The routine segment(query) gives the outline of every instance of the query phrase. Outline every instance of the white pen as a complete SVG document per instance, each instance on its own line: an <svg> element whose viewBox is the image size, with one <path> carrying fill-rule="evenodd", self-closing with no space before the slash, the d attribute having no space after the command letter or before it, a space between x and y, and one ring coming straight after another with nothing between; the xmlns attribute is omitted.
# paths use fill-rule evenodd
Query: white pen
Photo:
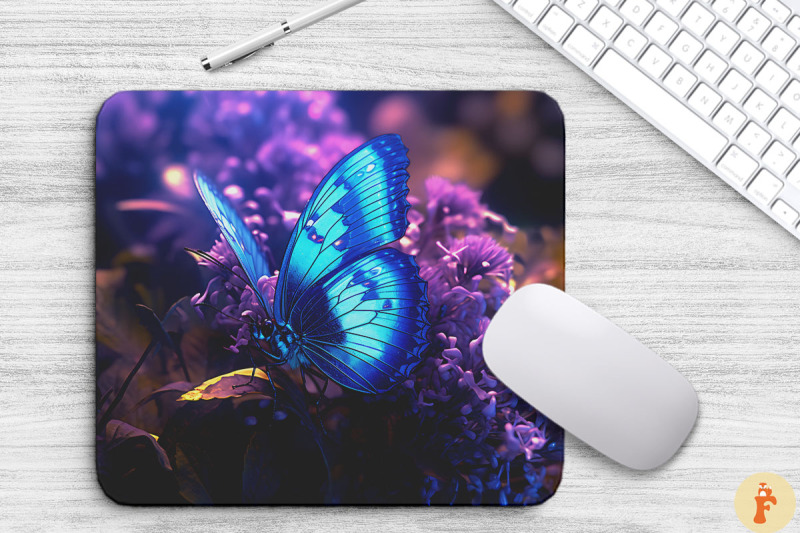
<svg viewBox="0 0 800 533"><path fill-rule="evenodd" d="M200 60L205 70L212 70L232 63L250 56L260 49L273 44L289 34L303 29L364 1L365 0L333 0L325 4L318 6L305 13L290 18L261 32L246 38L230 46L216 51Z"/></svg>

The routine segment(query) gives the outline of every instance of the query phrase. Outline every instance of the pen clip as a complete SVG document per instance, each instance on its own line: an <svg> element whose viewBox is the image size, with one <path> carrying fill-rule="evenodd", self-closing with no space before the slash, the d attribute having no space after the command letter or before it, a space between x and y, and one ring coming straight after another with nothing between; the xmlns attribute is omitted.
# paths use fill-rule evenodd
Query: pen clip
<svg viewBox="0 0 800 533"><path fill-rule="evenodd" d="M273 46L274 46L274 42L266 45L247 54L231 61L227 64L225 66L231 65L232 64L243 60L248 58L252 56L261 50L268 47Z"/></svg>
<svg viewBox="0 0 800 533"><path fill-rule="evenodd" d="M250 52L246 54L236 58L221 66L228 66L248 58L263 49L270 46L274 46L275 40ZM283 36L287 35L292 32L287 20L283 20L279 25L283 31ZM208 66L208 61L205 57L201 62L206 70L210 70L210 66Z"/></svg>

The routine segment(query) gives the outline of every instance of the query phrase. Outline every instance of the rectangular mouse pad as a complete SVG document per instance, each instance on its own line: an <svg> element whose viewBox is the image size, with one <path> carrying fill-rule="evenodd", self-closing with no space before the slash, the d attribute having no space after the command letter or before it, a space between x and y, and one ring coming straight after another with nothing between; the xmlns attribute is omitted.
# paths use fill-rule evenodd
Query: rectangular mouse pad
<svg viewBox="0 0 800 533"><path fill-rule="evenodd" d="M418 504L528 505L549 499L561 480L564 432L525 403L489 373L482 357L482 337L493 315L515 288L536 281L564 287L564 128L561 110L551 98L538 92L123 92L109 98L98 113L96 135L96 461L101 488L116 502L159 504Z"/></svg>

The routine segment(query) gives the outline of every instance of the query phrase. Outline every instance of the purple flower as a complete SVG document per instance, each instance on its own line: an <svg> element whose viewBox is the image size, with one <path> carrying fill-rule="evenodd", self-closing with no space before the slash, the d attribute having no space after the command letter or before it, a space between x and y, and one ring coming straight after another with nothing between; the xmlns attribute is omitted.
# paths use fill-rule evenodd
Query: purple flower
<svg viewBox="0 0 800 533"><path fill-rule="evenodd" d="M187 119L188 126L184 133L184 143L192 149L187 159L190 167L198 169L221 185L236 184L251 194L259 187L269 187L276 199L284 209L298 211L304 207L317 183L338 160L364 140L358 135L349 132L346 114L336 105L335 94L327 92L212 92L199 94L197 101Z"/></svg>
<svg viewBox="0 0 800 533"><path fill-rule="evenodd" d="M431 177L426 182L426 190L428 197L427 206L427 219L429 223L442 225L453 230L461 229L478 230L483 227L483 214L485 207L480 202L480 191L474 191L465 185L452 182L446 179L438 177Z"/></svg>

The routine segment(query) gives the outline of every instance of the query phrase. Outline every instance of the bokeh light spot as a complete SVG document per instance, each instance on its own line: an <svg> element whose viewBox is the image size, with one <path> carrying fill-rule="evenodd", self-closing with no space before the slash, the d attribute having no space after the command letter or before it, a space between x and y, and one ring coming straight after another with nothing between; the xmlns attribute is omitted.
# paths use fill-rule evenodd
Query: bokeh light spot
<svg viewBox="0 0 800 533"><path fill-rule="evenodd" d="M187 168L181 165L171 165L164 169L162 173L162 181L171 191L182 196L190 196L194 193L193 189Z"/></svg>
<svg viewBox="0 0 800 533"><path fill-rule="evenodd" d="M244 198L244 193L242 188L237 185L231 185L224 187L223 194L227 197L232 200L240 200Z"/></svg>

